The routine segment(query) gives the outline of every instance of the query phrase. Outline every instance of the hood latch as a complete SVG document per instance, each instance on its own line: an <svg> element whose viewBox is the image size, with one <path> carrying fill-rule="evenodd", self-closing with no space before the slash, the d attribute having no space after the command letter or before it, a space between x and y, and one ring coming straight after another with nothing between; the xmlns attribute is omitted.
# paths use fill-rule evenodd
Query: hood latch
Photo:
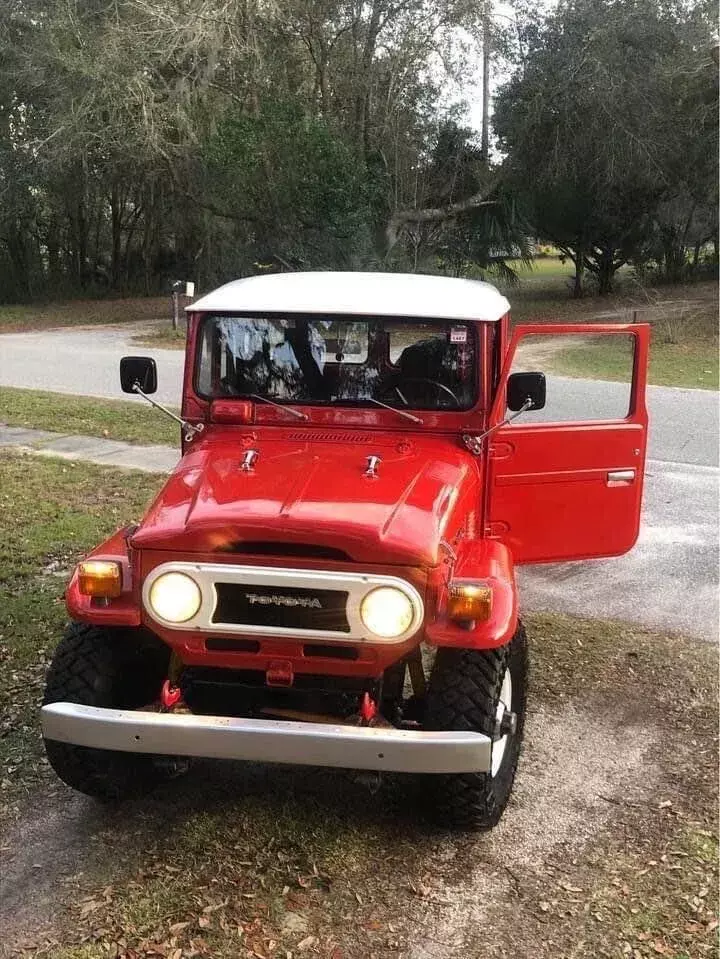
<svg viewBox="0 0 720 959"><path fill-rule="evenodd" d="M376 455L369 455L367 458L366 468L364 474L367 477L374 478L378 476L378 466L382 461L380 457Z"/></svg>

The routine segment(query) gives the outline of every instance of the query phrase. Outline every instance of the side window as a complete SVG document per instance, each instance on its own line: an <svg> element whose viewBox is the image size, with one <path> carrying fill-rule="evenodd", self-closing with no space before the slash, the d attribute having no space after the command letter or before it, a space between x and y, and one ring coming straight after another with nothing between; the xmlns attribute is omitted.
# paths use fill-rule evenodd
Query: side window
<svg viewBox="0 0 720 959"><path fill-rule="evenodd" d="M513 361L511 373L519 372L540 371L546 375L547 385L545 409L525 413L512 422L516 426L536 422L568 422L624 419L630 412L630 406L633 374L635 339L631 334L601 334L597 335L579 333L563 335L527 334L519 343Z"/></svg>

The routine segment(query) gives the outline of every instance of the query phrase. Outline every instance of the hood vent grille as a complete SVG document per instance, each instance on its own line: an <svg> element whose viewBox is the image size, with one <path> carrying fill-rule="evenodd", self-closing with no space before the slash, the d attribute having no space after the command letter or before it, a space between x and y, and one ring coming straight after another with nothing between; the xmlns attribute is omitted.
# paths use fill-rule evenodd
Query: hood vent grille
<svg viewBox="0 0 720 959"><path fill-rule="evenodd" d="M352 558L344 551L336 548L311 544L274 542L266 541L238 541L224 546L218 551L229 553L261 556L304 558L336 560L342 562L352 562Z"/></svg>
<svg viewBox="0 0 720 959"><path fill-rule="evenodd" d="M359 433L342 432L332 431L307 431L297 431L288 433L288 439L294 441L307 441L326 442L349 443L367 443L371 441L372 437Z"/></svg>

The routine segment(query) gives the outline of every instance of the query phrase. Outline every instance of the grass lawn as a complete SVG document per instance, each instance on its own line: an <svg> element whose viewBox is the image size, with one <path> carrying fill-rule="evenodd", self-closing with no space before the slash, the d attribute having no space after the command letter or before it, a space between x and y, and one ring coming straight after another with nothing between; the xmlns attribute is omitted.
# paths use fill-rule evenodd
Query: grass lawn
<svg viewBox="0 0 720 959"><path fill-rule="evenodd" d="M649 370L649 382L657 385L690 387L717 390L719 386L718 340L707 332L681 343L664 342L657 334L651 342ZM562 350L553 356L550 363L553 372L569 376L622 381L626 382L628 378L628 363L605 337L599 337L584 346Z"/></svg>
<svg viewBox="0 0 720 959"><path fill-rule="evenodd" d="M627 280L620 283L618 294L602 299L595 297L573 300L555 284L540 278L538 283L522 281L519 286L504 291L512 305L514 323L531 323L562 322L573 323L608 322L613 323L648 322L652 328L650 352L649 383L659 385L711 389L718 390L718 292L716 283L706 283L641 291ZM545 372L573 376L613 380L626 378L625 366L618 368L617 353L608 342L600 340L592 352L585 348L570 348L556 353L548 363Z"/></svg>
<svg viewBox="0 0 720 959"><path fill-rule="evenodd" d="M116 324L137 321L169 320L171 313L170 297L137 298L84 300L16 305L0 305L0 332L20 332L71 326Z"/></svg>
<svg viewBox="0 0 720 959"><path fill-rule="evenodd" d="M186 342L186 332L184 323L181 323L180 328L174 331L170 324L164 324L162 327L140 334L134 338L134 342L141 346L145 346L153 348L184 350Z"/></svg>
<svg viewBox="0 0 720 959"><path fill-rule="evenodd" d="M96 436L138 444L179 446L180 427L161 412L143 404L13 388L0 387L0 422L10 425L49 430L61 433Z"/></svg>
<svg viewBox="0 0 720 959"><path fill-rule="evenodd" d="M509 261L508 265L515 270L521 281L523 287L534 286L546 286L548 280L557 280L556 286L561 290L567 286L572 280L574 275L574 268L572 262L568 260L563 264L557 256L536 257L529 265L518 261Z"/></svg>
<svg viewBox="0 0 720 959"><path fill-rule="evenodd" d="M67 620L62 596L65 584L74 562L118 528L140 518L150 498L161 484L162 478L142 474L0 451L0 611L0 782L5 786L2 808L9 813L13 800L27 793L42 776L41 749L37 726L37 707L40 700L46 664Z"/></svg>
<svg viewBox="0 0 720 959"><path fill-rule="evenodd" d="M343 772L203 763L150 798L105 811L69 795L43 763L36 718L45 668L66 619L60 593L73 562L104 535L137 517L162 480L153 477L0 452L0 662L0 776L6 821L0 840L11 882L25 883L28 903L42 881L56 904L52 922L22 955L60 959L190 959L306 959L410 959L414 957L547 959L611 957L693 959L717 955L717 652L709 645L630 626L542 614L526 617L532 642L531 709L515 798L501 826L489 835L447 837L422 827L404 783L392 781L375 794ZM72 830L73 867L63 874L55 861L64 828ZM3 918L4 944L12 946L12 914ZM24 851L35 829L41 839ZM15 851L24 865L13 873Z"/></svg>

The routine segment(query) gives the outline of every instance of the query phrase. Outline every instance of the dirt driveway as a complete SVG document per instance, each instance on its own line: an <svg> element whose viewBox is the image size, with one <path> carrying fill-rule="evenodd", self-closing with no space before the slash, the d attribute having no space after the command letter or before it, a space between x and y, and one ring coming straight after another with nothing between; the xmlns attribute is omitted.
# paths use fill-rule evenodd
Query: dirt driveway
<svg viewBox="0 0 720 959"><path fill-rule="evenodd" d="M706 644L657 636L641 629L536 615L529 624L534 638L531 711L514 801L499 828L487 835L464 837L430 832L417 817L419 792L396 778L374 792L368 783L338 772L202 763L163 793L108 811L48 781L38 797L21 804L21 818L3 834L0 888L1 956L32 955L69 959L208 956L346 959L501 959L661 955L690 959L716 954L715 815L717 699L715 650Z"/></svg>

